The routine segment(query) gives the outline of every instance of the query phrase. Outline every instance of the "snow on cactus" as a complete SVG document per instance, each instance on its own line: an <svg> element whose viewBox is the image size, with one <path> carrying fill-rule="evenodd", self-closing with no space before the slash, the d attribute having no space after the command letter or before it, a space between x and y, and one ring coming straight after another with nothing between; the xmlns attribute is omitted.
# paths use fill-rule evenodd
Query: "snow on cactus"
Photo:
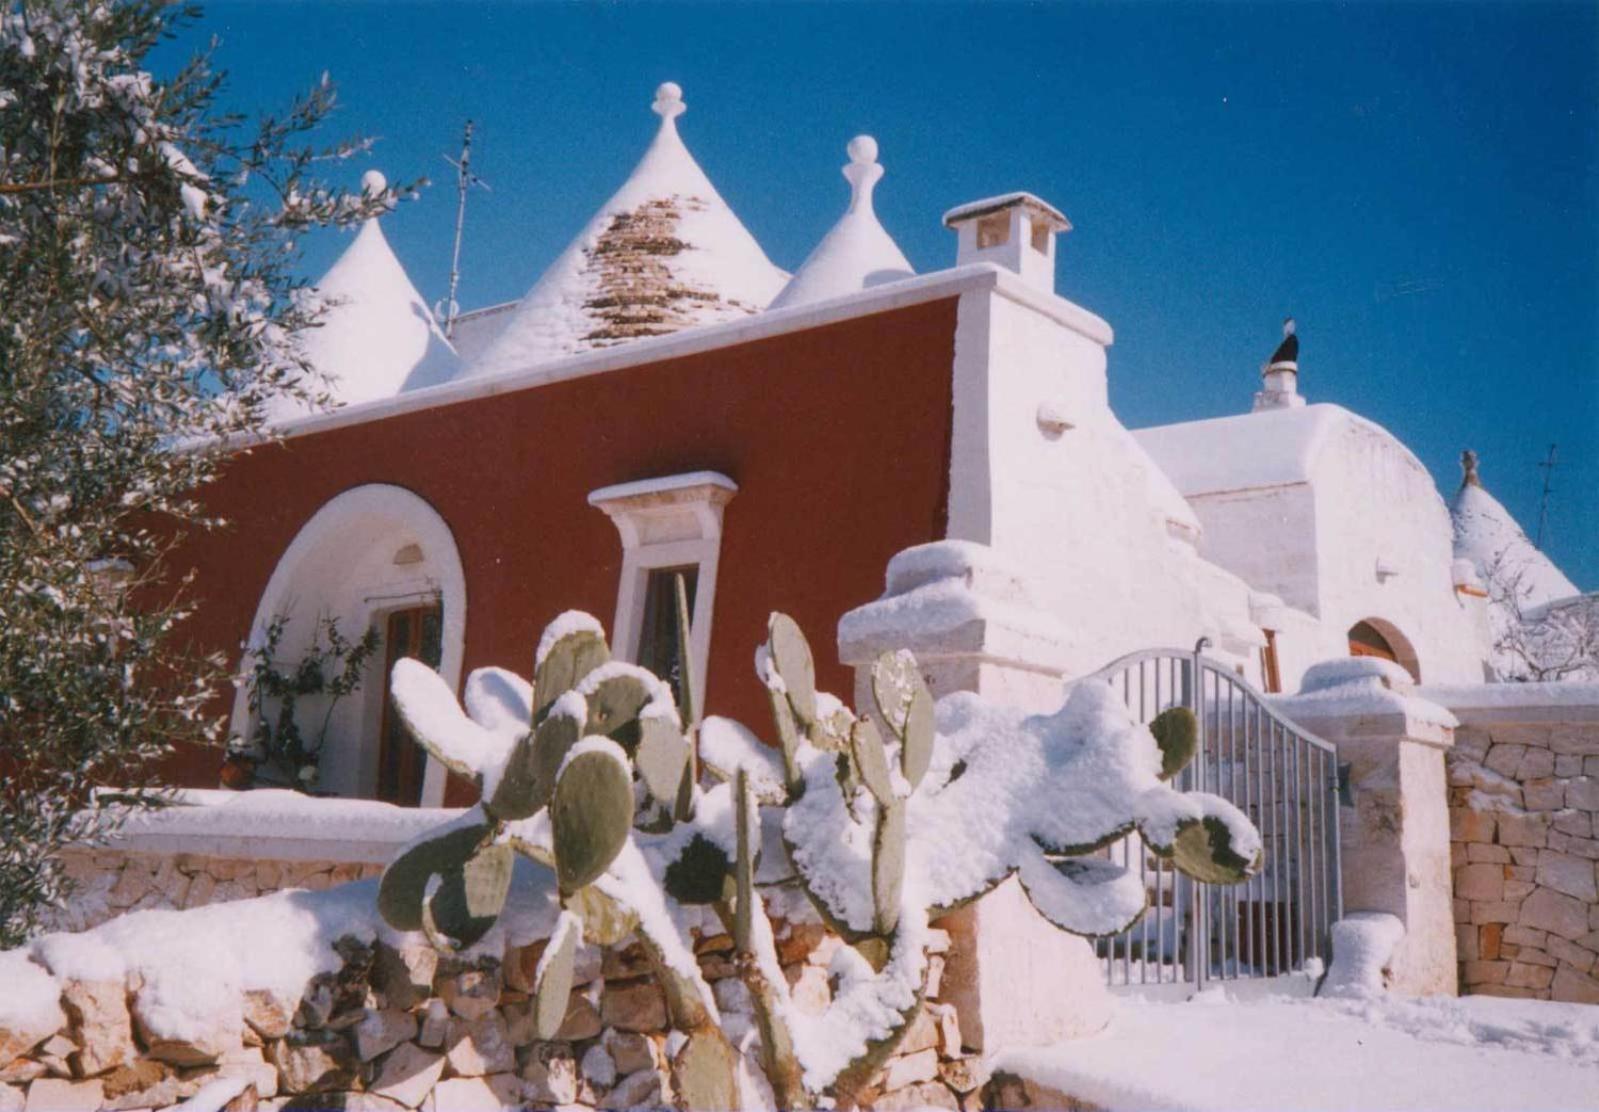
<svg viewBox="0 0 1599 1112"><path fill-rule="evenodd" d="M1216 796L1176 792L1168 782L1194 753L1195 722L1187 710L1169 711L1148 728L1138 724L1106 684L1079 683L1055 715L1031 716L962 693L934 703L911 653L885 653L873 667L871 706L859 714L815 687L812 652L794 621L774 613L755 668L770 697L778 746L770 747L736 721L681 715L668 685L644 669L612 660L597 621L571 612L553 622L539 644L533 683L497 668L472 673L461 708L439 675L412 660L397 663L391 684L401 717L420 744L483 791L480 804L406 848L384 874L378 904L391 926L424 930L438 947L468 947L490 929L505 898L514 852L554 870L564 913L534 977L539 1030L555 1030L564 1014L577 936L608 946L636 933L664 990L672 1026L685 1034L671 1062L678 1099L686 1107L737 1107L741 1101L739 1057L694 955L688 908L707 904L731 934L760 1035L761 1065L779 1106L802 1107L862 1086L898 1043L923 1003L930 919L980 896L1014 873L1043 916L1067 931L1094 936L1121 931L1141 914L1146 896L1136 876L1087 854L1137 829L1148 845L1203 881L1238 881L1260 869L1260 835L1238 810ZM807 1016L794 1007L778 959L761 886L796 882L846 942L830 970L838 986L824 1015ZM697 783L695 748L720 782ZM679 642L686 645L686 614L679 612Z"/></svg>

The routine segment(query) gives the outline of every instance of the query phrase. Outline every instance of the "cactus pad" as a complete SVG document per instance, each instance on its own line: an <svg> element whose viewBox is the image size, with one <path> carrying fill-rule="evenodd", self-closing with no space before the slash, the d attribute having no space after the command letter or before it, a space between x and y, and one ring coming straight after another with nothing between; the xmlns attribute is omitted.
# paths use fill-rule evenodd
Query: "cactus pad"
<svg viewBox="0 0 1599 1112"><path fill-rule="evenodd" d="M578 628L559 637L538 657L535 674L533 720L535 724L541 721L558 698L575 687L591 672L610 660L610 652L603 636L588 628Z"/></svg>
<svg viewBox="0 0 1599 1112"><path fill-rule="evenodd" d="M880 935L886 935L898 926L905 872L906 848L906 805L904 801L896 800L880 808L873 843L872 867L873 927Z"/></svg>
<svg viewBox="0 0 1599 1112"><path fill-rule="evenodd" d="M788 700L801 727L808 731L816 717L816 697L814 661L810 647L798 625L786 614L775 612L769 618L768 650L773 666L782 680Z"/></svg>
<svg viewBox="0 0 1599 1112"><path fill-rule="evenodd" d="M1234 850L1231 831L1221 819L1207 815L1201 821L1185 824L1180 828L1173 844L1171 856L1175 865L1185 873L1201 882L1215 884L1238 884L1258 872L1263 862L1263 854L1257 853L1253 859L1244 857Z"/></svg>
<svg viewBox="0 0 1599 1112"><path fill-rule="evenodd" d="M442 882L426 902L422 912L423 928L437 947L442 936L457 948L464 948L478 941L494 924L504 905L511 881L515 854L509 845L489 844L480 847L460 866L439 874Z"/></svg>
<svg viewBox="0 0 1599 1112"><path fill-rule="evenodd" d="M1197 719L1193 711L1187 707L1177 706L1163 711L1150 722L1149 729L1162 753L1162 768L1159 779L1170 780L1191 761L1197 749L1198 737Z"/></svg>
<svg viewBox="0 0 1599 1112"><path fill-rule="evenodd" d="M582 930L582 921L568 910L562 916L535 970L533 990L535 1038L545 1041L554 1039L564 1021L574 981L576 950Z"/></svg>
<svg viewBox="0 0 1599 1112"><path fill-rule="evenodd" d="M558 776L550 806L550 814L557 875L561 891L568 895L593 882L605 872L629 837L634 814L632 782L627 759L615 743L603 738L587 737L569 752Z"/></svg>
<svg viewBox="0 0 1599 1112"><path fill-rule="evenodd" d="M885 747L880 734L870 719L862 718L854 724L851 747L855 770L864 784L881 805L887 805L895 801L895 793L888 766Z"/></svg>
<svg viewBox="0 0 1599 1112"><path fill-rule="evenodd" d="M421 931L424 898L430 878L460 868L491 835L493 827L488 821L466 819L406 848L384 871L378 892L378 908L384 920L397 931Z"/></svg>
<svg viewBox="0 0 1599 1112"><path fill-rule="evenodd" d="M675 723L660 715L652 715L639 720L639 740L634 756L634 765L654 799L675 807L690 763L690 747Z"/></svg>

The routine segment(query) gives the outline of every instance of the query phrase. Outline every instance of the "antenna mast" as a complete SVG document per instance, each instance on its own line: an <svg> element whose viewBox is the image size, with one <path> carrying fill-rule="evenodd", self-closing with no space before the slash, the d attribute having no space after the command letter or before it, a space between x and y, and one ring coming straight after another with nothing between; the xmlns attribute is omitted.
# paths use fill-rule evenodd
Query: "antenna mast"
<svg viewBox="0 0 1599 1112"><path fill-rule="evenodd" d="M453 327L460 310L456 298L460 275L460 259L467 195L470 187L475 184L487 191L492 191L486 182L470 172L470 156L472 136L474 125L470 119L465 122L462 151L458 161L447 156L441 156L457 170L458 199L451 267L447 297L441 305L436 307L436 314L442 313L444 317L444 332L447 338L453 338Z"/></svg>
<svg viewBox="0 0 1599 1112"><path fill-rule="evenodd" d="M1557 445L1551 442L1545 461L1536 465L1544 471L1544 475L1535 545L1541 548L1546 524L1548 501L1551 490L1552 473L1556 465Z"/></svg>

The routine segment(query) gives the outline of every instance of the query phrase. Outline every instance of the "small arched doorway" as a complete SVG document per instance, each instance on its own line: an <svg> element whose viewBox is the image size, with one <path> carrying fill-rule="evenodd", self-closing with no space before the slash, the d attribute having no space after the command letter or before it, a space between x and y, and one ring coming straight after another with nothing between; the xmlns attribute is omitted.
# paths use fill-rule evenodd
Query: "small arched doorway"
<svg viewBox="0 0 1599 1112"><path fill-rule="evenodd" d="M459 685L463 663L466 598L463 568L451 529L432 506L410 490L387 484L369 484L348 489L328 501L305 523L278 562L256 609L243 671L273 620L290 618L279 653L291 666L324 619L336 619L343 637L354 640L370 629L378 634L378 647L354 696L337 703L327 722L327 743L321 755L319 788L332 794L430 806L442 805L446 771L435 761L420 762L420 752L387 709L387 673L398 656L416 656L435 666L451 688ZM235 700L230 732L249 738L254 728L247 691L241 686Z"/></svg>
<svg viewBox="0 0 1599 1112"><path fill-rule="evenodd" d="M1347 638L1349 654L1354 657L1374 657L1391 661L1404 667L1416 682L1420 682L1419 663L1411 643L1392 623L1376 618L1367 618L1356 622L1348 629Z"/></svg>

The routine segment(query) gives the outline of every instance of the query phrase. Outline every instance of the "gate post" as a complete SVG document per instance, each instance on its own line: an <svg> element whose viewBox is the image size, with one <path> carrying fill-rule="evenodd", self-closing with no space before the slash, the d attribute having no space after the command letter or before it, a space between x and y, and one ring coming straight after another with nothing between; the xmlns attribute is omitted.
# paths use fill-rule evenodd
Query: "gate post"
<svg viewBox="0 0 1599 1112"><path fill-rule="evenodd" d="M1033 602L1024 577L990 548L970 542L942 541L905 550L889 561L885 595L842 616L837 634L840 659L855 669L857 705L870 705L870 665L883 650L912 650L935 697L969 690L997 702L1040 712L1055 712L1062 705L1067 637L1066 629ZM943 981L943 997L959 1011L963 1041L972 1049L991 1052L1003 1046L1041 1045L1094 1033L1110 1021L1111 1003L1100 964L1087 940L1056 929L1039 915L1013 879L937 923L952 936Z"/></svg>
<svg viewBox="0 0 1599 1112"><path fill-rule="evenodd" d="M1445 709L1415 696L1410 675L1393 662L1369 657L1325 661L1307 669L1299 694L1273 701L1280 712L1336 746L1340 766L1347 768L1351 796L1339 806L1338 827L1342 860L1340 887L1344 911L1388 912L1400 918L1406 931L1391 960L1392 989L1408 995L1456 994L1457 979L1447 796L1444 755L1453 746L1454 717Z"/></svg>

